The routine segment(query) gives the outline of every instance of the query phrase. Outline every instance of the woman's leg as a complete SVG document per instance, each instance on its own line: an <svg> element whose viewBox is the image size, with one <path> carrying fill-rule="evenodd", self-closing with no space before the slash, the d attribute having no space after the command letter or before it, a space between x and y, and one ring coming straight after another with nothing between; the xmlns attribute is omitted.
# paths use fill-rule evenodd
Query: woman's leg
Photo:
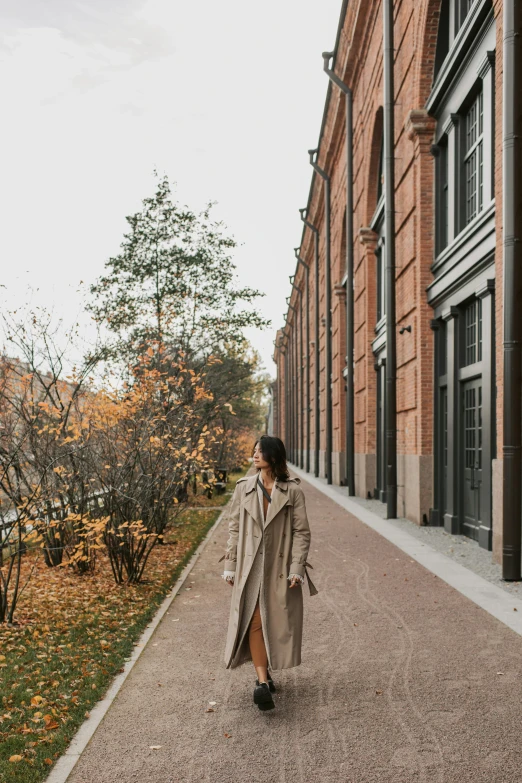
<svg viewBox="0 0 522 783"><path fill-rule="evenodd" d="M253 614L249 629L249 643L252 660L258 676L259 683L267 683L267 679L268 659L262 631L262 623L259 602L258 600Z"/></svg>

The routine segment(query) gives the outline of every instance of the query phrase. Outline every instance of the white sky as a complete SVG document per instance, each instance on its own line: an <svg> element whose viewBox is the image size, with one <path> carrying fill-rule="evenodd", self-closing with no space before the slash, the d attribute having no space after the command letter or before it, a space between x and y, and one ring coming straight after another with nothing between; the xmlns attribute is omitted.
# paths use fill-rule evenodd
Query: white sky
<svg viewBox="0 0 522 783"><path fill-rule="evenodd" d="M271 359L276 328L282 325L291 274L295 266L293 248L299 244L302 226L297 209L306 205L312 170L306 152L317 144L328 80L322 69L321 52L334 46L342 0L267 0L259 4L234 0L5 0L0 4L1 108L0 244L2 301L14 309L27 301L29 287L36 289L31 301L50 303L67 324L78 316L86 289L102 272L106 258L117 253L126 227L125 216L140 209L142 198L153 194L153 168L175 180L179 200L197 210L210 200L218 201L215 215L224 221L241 246L234 255L240 281L267 293L258 306L273 328L248 333L272 375L275 369Z"/></svg>

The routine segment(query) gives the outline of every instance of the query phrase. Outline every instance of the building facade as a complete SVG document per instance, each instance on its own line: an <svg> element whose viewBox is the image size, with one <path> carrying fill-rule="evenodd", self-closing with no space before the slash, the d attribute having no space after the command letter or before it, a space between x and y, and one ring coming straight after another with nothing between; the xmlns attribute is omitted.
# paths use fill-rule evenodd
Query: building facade
<svg viewBox="0 0 522 783"><path fill-rule="evenodd" d="M311 184L307 206L302 211L303 233L289 295L286 323L276 336L277 394L276 432L286 441L292 462L336 484L348 484L351 465L355 495L387 502L390 489L390 431L393 439L397 514L420 524L442 525L450 532L471 537L501 561L505 527L502 455L505 399L503 380L505 346L503 192L506 186L505 97L515 88L504 83L503 48L504 4L499 0L394 0L392 33L387 32L382 0L348 0L342 6L335 51L324 59L338 80L329 80L318 149L311 153ZM393 99L388 110L385 101L386 58L384 42L393 33L393 57L387 61L393 77ZM352 330L353 358L347 361L347 324ZM390 137L393 170L387 169L386 132ZM351 140L345 109L351 100ZM353 273L348 280L347 263L350 250ZM351 197L352 227L345 214ZM346 433L353 429L353 454Z"/></svg>

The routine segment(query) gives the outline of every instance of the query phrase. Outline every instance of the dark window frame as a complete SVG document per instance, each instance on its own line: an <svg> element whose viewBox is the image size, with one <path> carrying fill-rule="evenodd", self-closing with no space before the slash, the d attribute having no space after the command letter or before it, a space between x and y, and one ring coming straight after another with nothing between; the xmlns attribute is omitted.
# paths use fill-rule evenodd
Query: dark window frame
<svg viewBox="0 0 522 783"><path fill-rule="evenodd" d="M456 238L461 231L483 212L485 203L484 192L484 145L489 132L484 126L483 98L482 79L478 78L467 96L458 113L459 120L455 130L456 136L456 170L455 174L456 190ZM476 178L477 186L475 191L476 207L472 212L468 209L469 199L468 183L469 179L467 166L473 159L476 163ZM480 129L473 141L469 145L469 120L471 112L480 104L481 113L477 117L477 122Z"/></svg>
<svg viewBox="0 0 522 783"><path fill-rule="evenodd" d="M447 247L449 234L449 203L448 198L449 176L449 161L448 138L445 133L434 148L435 158L435 188L436 192L435 203L435 221L436 225L435 242L435 252L436 258Z"/></svg>

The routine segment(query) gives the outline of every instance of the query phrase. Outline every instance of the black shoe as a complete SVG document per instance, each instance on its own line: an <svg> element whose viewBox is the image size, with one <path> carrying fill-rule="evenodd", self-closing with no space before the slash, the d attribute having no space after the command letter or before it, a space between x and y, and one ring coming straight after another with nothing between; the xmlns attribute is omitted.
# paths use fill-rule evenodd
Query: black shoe
<svg viewBox="0 0 522 783"><path fill-rule="evenodd" d="M274 683L270 674L268 672L267 677L269 688L272 693L276 692L276 687ZM257 678L255 682L257 687L258 685L259 687L259 681Z"/></svg>
<svg viewBox="0 0 522 783"><path fill-rule="evenodd" d="M275 704L272 697L268 683L262 683L255 686L253 698L254 702L255 705L256 703L260 710L265 711L270 710L275 708Z"/></svg>

